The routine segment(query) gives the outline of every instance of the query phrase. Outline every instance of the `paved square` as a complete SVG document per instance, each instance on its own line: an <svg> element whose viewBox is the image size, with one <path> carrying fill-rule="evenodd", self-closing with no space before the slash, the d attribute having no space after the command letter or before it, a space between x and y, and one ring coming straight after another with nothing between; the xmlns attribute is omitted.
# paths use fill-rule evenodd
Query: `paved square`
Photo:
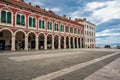
<svg viewBox="0 0 120 80"><path fill-rule="evenodd" d="M119 60L120 54L119 50L111 49L67 49L65 50L55 50L37 51L19 52L6 52L0 53L0 80L53 80L51 79L58 80L82 80L86 78L86 80L87 80L91 79L89 78L88 77L104 67L105 66L113 61L118 58ZM60 75L56 74L56 72L60 72L62 74ZM48 77L48 75L50 75L53 74L55 75ZM44 75L45 79L40 78ZM65 68L67 71L64 72ZM59 71L63 71L62 73ZM82 63L82 68L81 66ZM115 66L117 66L116 64Z"/></svg>

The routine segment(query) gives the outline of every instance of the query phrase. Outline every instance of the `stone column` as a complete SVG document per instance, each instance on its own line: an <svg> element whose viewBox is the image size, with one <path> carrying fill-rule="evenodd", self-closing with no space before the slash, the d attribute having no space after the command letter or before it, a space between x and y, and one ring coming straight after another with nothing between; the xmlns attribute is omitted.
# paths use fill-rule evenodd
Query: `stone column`
<svg viewBox="0 0 120 80"><path fill-rule="evenodd" d="M35 40L35 47L36 45L35 49L38 50L38 44L39 46L38 39L38 35Z"/></svg>
<svg viewBox="0 0 120 80"><path fill-rule="evenodd" d="M25 36L25 50L28 50L28 36Z"/></svg>
<svg viewBox="0 0 120 80"><path fill-rule="evenodd" d="M44 45L44 49L47 49L47 35L45 35Z"/></svg>
<svg viewBox="0 0 120 80"><path fill-rule="evenodd" d="M82 39L80 37L80 48L82 48Z"/></svg>
<svg viewBox="0 0 120 80"><path fill-rule="evenodd" d="M15 35L12 35L12 39L11 48L12 51L15 51Z"/></svg>
<svg viewBox="0 0 120 80"><path fill-rule="evenodd" d="M54 36L52 39L52 49L54 49Z"/></svg>
<svg viewBox="0 0 120 80"><path fill-rule="evenodd" d="M69 49L71 49L71 39L70 41L71 37L69 37Z"/></svg>
<svg viewBox="0 0 120 80"><path fill-rule="evenodd" d="M73 48L75 48L75 38L73 36Z"/></svg>
<svg viewBox="0 0 120 80"><path fill-rule="evenodd" d="M79 48L78 37L77 38L77 48Z"/></svg>
<svg viewBox="0 0 120 80"><path fill-rule="evenodd" d="M64 49L66 49L66 37L64 37Z"/></svg>
<svg viewBox="0 0 120 80"><path fill-rule="evenodd" d="M58 41L59 39L58 49L61 49L61 44L60 35L59 37Z"/></svg>

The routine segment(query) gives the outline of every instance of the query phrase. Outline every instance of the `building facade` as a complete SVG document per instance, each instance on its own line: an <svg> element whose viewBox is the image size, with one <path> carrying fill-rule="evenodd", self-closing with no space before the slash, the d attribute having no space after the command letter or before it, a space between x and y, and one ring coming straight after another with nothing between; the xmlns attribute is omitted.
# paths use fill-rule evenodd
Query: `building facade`
<svg viewBox="0 0 120 80"><path fill-rule="evenodd" d="M62 49L79 48L83 48L84 44L83 42L84 42L83 32L84 25L83 25L65 17L66 16L60 16L51 11L47 11L44 9L42 9L38 6L32 6L31 3L27 4L22 0L0 0L0 50L13 50L11 51L20 50L29 50L33 49L37 50L44 49Z"/></svg>
<svg viewBox="0 0 120 80"><path fill-rule="evenodd" d="M79 23L84 25L84 48L95 48L96 46L96 35L95 37L96 29L96 25L88 21L84 18L85 19L77 19L76 21Z"/></svg>

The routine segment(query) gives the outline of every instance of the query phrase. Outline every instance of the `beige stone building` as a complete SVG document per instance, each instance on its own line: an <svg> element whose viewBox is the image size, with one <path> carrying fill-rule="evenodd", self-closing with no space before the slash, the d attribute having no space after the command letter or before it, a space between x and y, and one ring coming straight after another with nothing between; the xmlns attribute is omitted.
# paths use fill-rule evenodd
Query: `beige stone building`
<svg viewBox="0 0 120 80"><path fill-rule="evenodd" d="M96 35L95 37L96 29L96 25L88 21L84 18L85 19L76 19L77 22L84 25L84 47L87 48L95 48L96 46Z"/></svg>

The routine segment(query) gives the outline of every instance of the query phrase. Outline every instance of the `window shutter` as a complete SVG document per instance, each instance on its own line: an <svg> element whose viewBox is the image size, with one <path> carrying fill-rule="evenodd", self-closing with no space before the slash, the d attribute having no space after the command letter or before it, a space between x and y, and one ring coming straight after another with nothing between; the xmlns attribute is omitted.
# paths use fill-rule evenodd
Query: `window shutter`
<svg viewBox="0 0 120 80"><path fill-rule="evenodd" d="M32 19L33 18L29 17L29 25L31 28L32 24Z"/></svg>
<svg viewBox="0 0 120 80"><path fill-rule="evenodd" d="M21 17L21 23L24 27L25 25L25 16L23 14Z"/></svg>
<svg viewBox="0 0 120 80"><path fill-rule="evenodd" d="M41 28L42 24L41 25L41 20L39 20L39 28Z"/></svg>
<svg viewBox="0 0 120 80"><path fill-rule="evenodd" d="M1 14L1 22L7 23L6 22L6 11L2 11Z"/></svg>
<svg viewBox="0 0 120 80"><path fill-rule="evenodd" d="M33 27L37 26L36 25L36 21L34 17L33 19Z"/></svg>
<svg viewBox="0 0 120 80"><path fill-rule="evenodd" d="M8 12L7 15L7 23L11 23L11 12Z"/></svg>
<svg viewBox="0 0 120 80"><path fill-rule="evenodd" d="M50 30L52 30L52 22L50 22Z"/></svg>
<svg viewBox="0 0 120 80"><path fill-rule="evenodd" d="M44 30L44 20L42 20L42 27Z"/></svg>
<svg viewBox="0 0 120 80"><path fill-rule="evenodd" d="M17 14L17 19L16 20L18 25L20 25L20 14Z"/></svg>

